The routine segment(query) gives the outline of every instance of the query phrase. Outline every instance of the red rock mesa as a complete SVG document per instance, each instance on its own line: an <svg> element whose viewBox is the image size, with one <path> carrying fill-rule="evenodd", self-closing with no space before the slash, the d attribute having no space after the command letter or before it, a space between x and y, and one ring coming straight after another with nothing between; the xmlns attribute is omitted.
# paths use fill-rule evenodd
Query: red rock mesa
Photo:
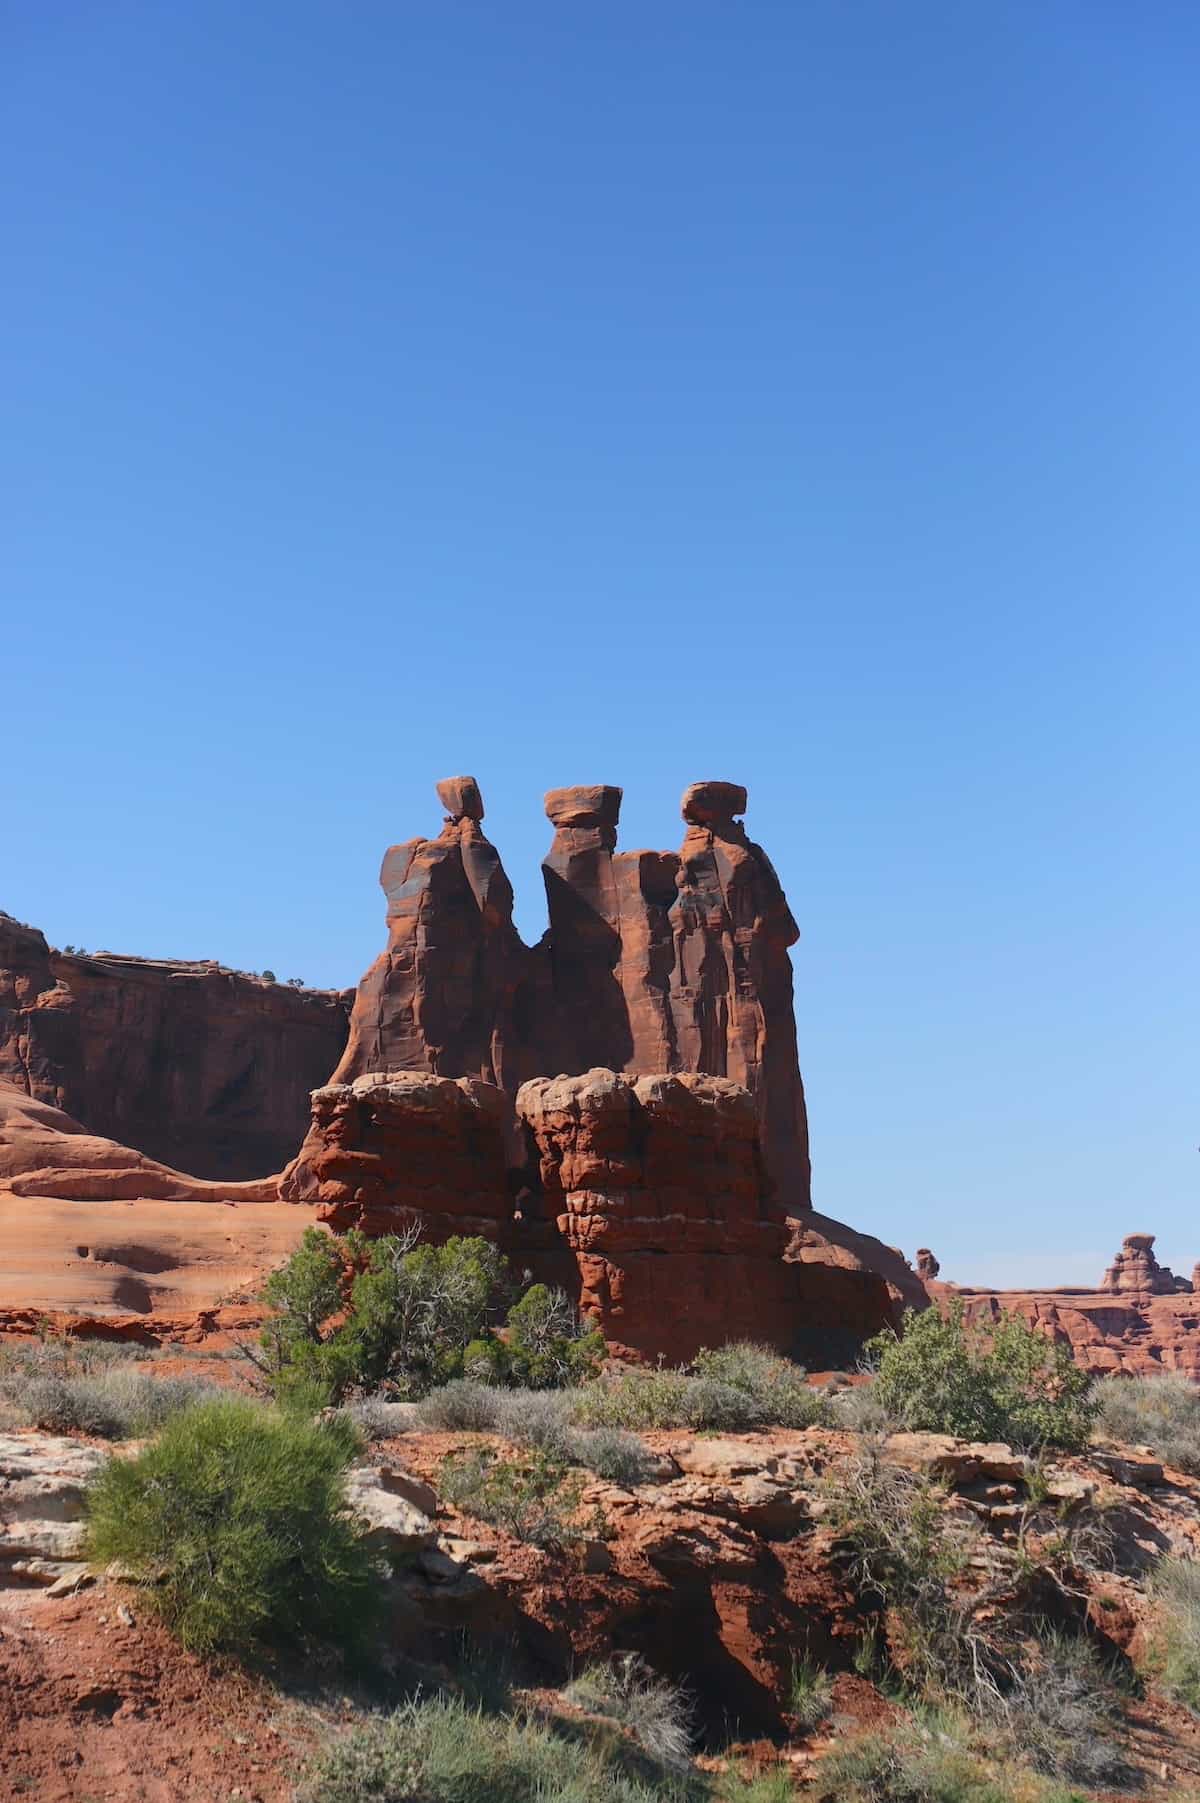
<svg viewBox="0 0 1200 1803"><path fill-rule="evenodd" d="M184 1170L215 1179L250 1179L274 1172L293 1154L308 1124L308 1091L326 1080L346 1041L347 1019L343 996L267 982L208 963L174 963L100 954L82 957L51 950L42 934L0 913L0 1080L73 1116L89 1130Z"/></svg>

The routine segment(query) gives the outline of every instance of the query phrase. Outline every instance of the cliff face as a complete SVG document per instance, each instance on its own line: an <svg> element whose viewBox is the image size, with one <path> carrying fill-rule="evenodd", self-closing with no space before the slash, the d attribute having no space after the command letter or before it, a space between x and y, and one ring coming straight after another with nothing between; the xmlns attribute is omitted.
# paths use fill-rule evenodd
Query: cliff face
<svg viewBox="0 0 1200 1803"><path fill-rule="evenodd" d="M202 1177L237 1180L276 1172L294 1152L308 1125L310 1091L326 1080L346 1041L347 1015L344 997L273 984L208 963L175 963L105 955L79 956L52 951L41 933L0 914L0 1079L72 1116L93 1132Z"/></svg>
<svg viewBox="0 0 1200 1803"><path fill-rule="evenodd" d="M811 1206L807 1122L797 1055L789 948L799 934L767 854L749 840L737 817L746 807L746 790L725 782L696 783L684 795L685 838L680 852L616 851L621 790L603 785L553 790L545 798L555 837L543 865L550 928L537 947L524 947L511 922L512 893L497 852L482 833L483 804L474 778L457 778L438 786L448 816L437 840L412 840L387 852L380 878L388 899L388 946L358 986L347 1048L334 1080L393 1070L478 1078L512 1091L534 1077L604 1068L639 1075L693 1074L728 1078L750 1092L761 1128L764 1158L780 1214Z"/></svg>

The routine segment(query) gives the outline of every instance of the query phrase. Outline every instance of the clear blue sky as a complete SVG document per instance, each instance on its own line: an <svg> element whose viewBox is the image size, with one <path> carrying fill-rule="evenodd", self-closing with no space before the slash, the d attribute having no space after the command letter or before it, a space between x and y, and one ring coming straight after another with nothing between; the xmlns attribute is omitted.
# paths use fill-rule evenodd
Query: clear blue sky
<svg viewBox="0 0 1200 1803"><path fill-rule="evenodd" d="M950 1277L1009 1282L1090 1280L1129 1230L1148 1229L1183 1271L1200 1257L1196 785L1200 250L1200 12L1191 4L639 0L83 3L16 0L4 10L3 840L0 903L62 943L222 961L350 984L384 942L377 865L386 843L439 828L434 778L476 772L529 938L544 927L542 790L582 780L624 784L623 846L679 844L678 793L699 776L740 780L804 932L794 960L819 1205L906 1247L933 1244Z"/></svg>

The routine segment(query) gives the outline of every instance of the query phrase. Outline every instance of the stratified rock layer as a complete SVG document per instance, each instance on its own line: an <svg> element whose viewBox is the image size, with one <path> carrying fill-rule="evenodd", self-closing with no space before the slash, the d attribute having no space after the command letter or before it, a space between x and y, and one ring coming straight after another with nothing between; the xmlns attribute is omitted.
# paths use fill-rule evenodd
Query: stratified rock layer
<svg viewBox="0 0 1200 1803"><path fill-rule="evenodd" d="M454 1234L484 1234L494 1239L506 1238L511 1217L504 1148L508 1104L500 1089L471 1078L448 1079L409 1072L365 1074L352 1082L324 1085L312 1094L312 1124L301 1151L279 1180L281 1200L318 1205L318 1217L339 1233L355 1228L371 1236L400 1231L411 1221L420 1225L422 1237L436 1243Z"/></svg>
<svg viewBox="0 0 1200 1803"><path fill-rule="evenodd" d="M66 1111L91 1132L210 1179L248 1179L279 1170L299 1142L307 1125L309 1091L328 1077L344 1046L348 1022L343 997L267 982L211 964L153 961L107 955L78 956L50 950L42 934L0 914L0 1078L34 1098Z"/></svg>
<svg viewBox="0 0 1200 1803"><path fill-rule="evenodd" d="M781 1215L811 1206L807 1124L798 1063L788 948L799 935L771 862L735 818L747 806L745 789L722 781L694 784L684 795L685 837L681 852L616 851L621 790L604 784L549 791L545 805L555 836L543 865L550 929L536 948L524 947L512 923L512 892L496 851L482 832L483 802L474 777L456 777L438 785L449 815L437 840L412 840L388 850L380 877L388 899L388 946L358 986L346 1052L333 1076L340 1083L379 1069L474 1077L514 1092L528 1078L601 1067L632 1074L693 1074L728 1078L749 1090L762 1128L764 1157Z"/></svg>
<svg viewBox="0 0 1200 1803"><path fill-rule="evenodd" d="M747 1090L728 1080L693 1074L628 1076L598 1067L579 1076L532 1080L517 1093L517 1114L536 1148L544 1210L554 1218L579 1270L579 1304L601 1327L612 1350L643 1356L690 1358L700 1347L748 1337L792 1350L820 1304L807 1271L784 1262L789 1230L769 1205L756 1108ZM872 1291L871 1330L888 1318L887 1289L878 1279L868 1281Z"/></svg>

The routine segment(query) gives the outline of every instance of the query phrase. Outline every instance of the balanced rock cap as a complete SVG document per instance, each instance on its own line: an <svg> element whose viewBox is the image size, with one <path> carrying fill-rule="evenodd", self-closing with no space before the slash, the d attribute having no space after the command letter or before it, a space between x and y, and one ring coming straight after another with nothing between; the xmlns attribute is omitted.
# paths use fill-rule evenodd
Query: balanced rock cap
<svg viewBox="0 0 1200 1803"><path fill-rule="evenodd" d="M684 792L681 809L684 820L696 825L708 825L714 822L729 822L746 811L748 799L746 787L730 782L711 780L693 783Z"/></svg>
<svg viewBox="0 0 1200 1803"><path fill-rule="evenodd" d="M437 795L448 815L455 820L467 818L479 821L483 819L485 810L477 780L472 776L457 776L439 781L436 785Z"/></svg>
<svg viewBox="0 0 1200 1803"><path fill-rule="evenodd" d="M546 815L556 827L617 826L623 793L619 786L591 785L561 788L547 792L544 803Z"/></svg>

